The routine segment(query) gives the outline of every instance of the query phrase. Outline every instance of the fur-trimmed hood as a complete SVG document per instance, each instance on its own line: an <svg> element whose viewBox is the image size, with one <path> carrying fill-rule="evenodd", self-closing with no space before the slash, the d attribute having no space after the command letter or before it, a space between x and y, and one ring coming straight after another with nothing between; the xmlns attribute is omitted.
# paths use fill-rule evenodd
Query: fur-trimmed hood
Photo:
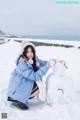
<svg viewBox="0 0 80 120"><path fill-rule="evenodd" d="M20 56L21 55L23 55L24 50L26 46L31 45L35 50L35 45L33 43L26 41L22 41L21 46Z"/></svg>

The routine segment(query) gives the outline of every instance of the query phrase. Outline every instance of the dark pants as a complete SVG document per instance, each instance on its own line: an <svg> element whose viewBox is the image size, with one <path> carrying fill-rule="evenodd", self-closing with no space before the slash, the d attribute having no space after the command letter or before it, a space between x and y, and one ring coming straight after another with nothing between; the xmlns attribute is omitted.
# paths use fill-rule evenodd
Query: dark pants
<svg viewBox="0 0 80 120"><path fill-rule="evenodd" d="M39 89L35 81L33 87L31 94L31 95L36 91Z"/></svg>

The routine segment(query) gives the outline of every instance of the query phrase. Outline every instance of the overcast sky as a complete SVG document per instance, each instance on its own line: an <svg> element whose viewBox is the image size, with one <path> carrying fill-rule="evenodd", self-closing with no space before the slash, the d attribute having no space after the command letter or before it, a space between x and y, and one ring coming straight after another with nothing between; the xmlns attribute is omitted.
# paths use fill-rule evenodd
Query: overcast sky
<svg viewBox="0 0 80 120"><path fill-rule="evenodd" d="M56 4L56 0L0 0L0 28L2 31L16 34L35 35L64 35L68 34L69 35L73 34L77 35L80 34L80 4L78 5L64 5Z"/></svg>

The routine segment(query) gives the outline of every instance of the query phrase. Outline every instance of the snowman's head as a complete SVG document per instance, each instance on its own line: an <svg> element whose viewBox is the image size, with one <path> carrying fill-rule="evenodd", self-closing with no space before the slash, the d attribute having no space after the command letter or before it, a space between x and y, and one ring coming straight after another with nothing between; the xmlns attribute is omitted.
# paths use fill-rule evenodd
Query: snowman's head
<svg viewBox="0 0 80 120"><path fill-rule="evenodd" d="M57 74L61 76L62 75L66 72L67 66L65 64L58 62L53 66L53 70L54 74Z"/></svg>

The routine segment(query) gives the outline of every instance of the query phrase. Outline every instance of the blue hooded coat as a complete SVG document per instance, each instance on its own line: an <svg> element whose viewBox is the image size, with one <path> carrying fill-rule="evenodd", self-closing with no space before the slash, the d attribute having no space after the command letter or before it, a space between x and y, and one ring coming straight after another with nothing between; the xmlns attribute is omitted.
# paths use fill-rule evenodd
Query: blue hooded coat
<svg viewBox="0 0 80 120"><path fill-rule="evenodd" d="M39 70L35 72L33 69L32 65L28 62L26 62L21 56L16 67L12 73L11 76L9 84L7 96L10 97L15 100L25 103L27 103L31 94L33 88L34 82L35 81L42 79L43 76L47 73L48 69L48 67L46 65L47 61L44 61L37 58L39 57L36 57L36 61L39 62Z"/></svg>

